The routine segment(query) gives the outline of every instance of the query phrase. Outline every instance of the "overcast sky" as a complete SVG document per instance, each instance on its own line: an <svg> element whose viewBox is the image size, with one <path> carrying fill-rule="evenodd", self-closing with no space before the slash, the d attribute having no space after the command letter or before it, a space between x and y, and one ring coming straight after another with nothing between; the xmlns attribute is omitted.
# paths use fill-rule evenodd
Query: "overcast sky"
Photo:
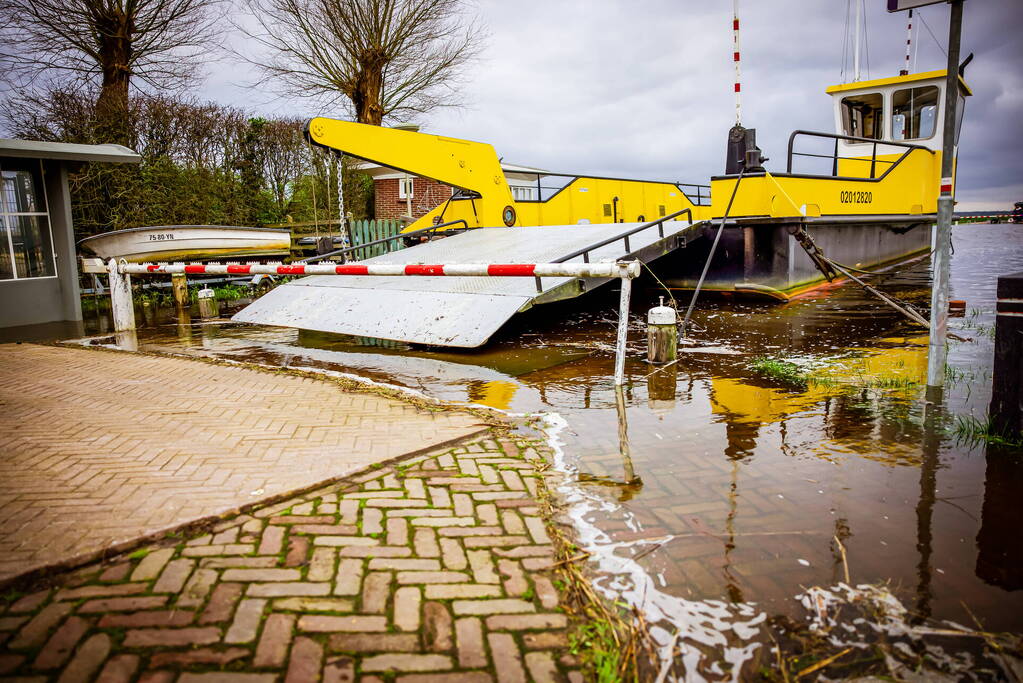
<svg viewBox="0 0 1023 683"><path fill-rule="evenodd" d="M489 142L505 160L555 171L707 183L709 176L723 172L726 133L734 121L731 1L659 0L479 0L478 12L490 35L482 56L469 75L463 108L437 111L420 122L426 131ZM825 86L841 82L847 0L740 0L744 126L756 128L759 145L770 159L768 170L784 170L785 145L793 128L833 131L831 98L823 93ZM976 53L965 74L974 95L968 99L960 146L958 209L1009 208L1023 196L1023 0L969 0L965 1L962 54ZM212 65L201 96L265 114L304 116L340 114L249 87L251 72L244 65L226 62ZM863 79L896 76L905 56L906 13L887 14L884 0L867 0L867 50ZM943 3L919 9L917 71L944 68L949 8Z"/></svg>

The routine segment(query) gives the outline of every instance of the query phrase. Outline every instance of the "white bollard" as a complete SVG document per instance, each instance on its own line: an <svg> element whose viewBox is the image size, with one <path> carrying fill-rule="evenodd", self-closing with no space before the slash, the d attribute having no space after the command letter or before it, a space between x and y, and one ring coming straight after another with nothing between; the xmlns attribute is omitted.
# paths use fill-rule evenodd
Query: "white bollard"
<svg viewBox="0 0 1023 683"><path fill-rule="evenodd" d="M619 320L617 335L615 369L615 385L620 386L624 384L624 370L630 300L631 294L631 278L624 275L621 279L621 286ZM625 264L621 264L623 276L627 270Z"/></svg>
<svg viewBox="0 0 1023 683"><path fill-rule="evenodd" d="M649 310L647 318L647 354L648 362L656 364L663 364L677 360L677 340L678 334L676 309L663 305L663 296L661 300L659 305Z"/></svg>
<svg viewBox="0 0 1023 683"><path fill-rule="evenodd" d="M130 275L120 273L115 259L109 259L107 266L110 284L111 306L115 332L127 331L136 329L135 314L132 298Z"/></svg>

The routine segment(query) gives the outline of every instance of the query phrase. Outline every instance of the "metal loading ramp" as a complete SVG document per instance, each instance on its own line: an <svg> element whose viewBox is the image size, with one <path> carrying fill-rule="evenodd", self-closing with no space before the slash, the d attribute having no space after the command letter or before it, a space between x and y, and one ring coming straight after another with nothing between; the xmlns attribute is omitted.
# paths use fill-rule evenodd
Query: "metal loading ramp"
<svg viewBox="0 0 1023 683"><path fill-rule="evenodd" d="M482 345L515 314L538 304L576 297L609 281L605 279L506 277L444 277L322 276L307 276L274 289L235 315L233 321L288 327L441 346L472 348ZM620 236L645 224L633 223L476 229L362 261L367 264L551 263L592 246L585 256L589 262L612 262L623 259L639 259L647 263L699 236L703 223L671 221L649 226L625 237ZM584 255L579 255L566 262L583 263Z"/></svg>

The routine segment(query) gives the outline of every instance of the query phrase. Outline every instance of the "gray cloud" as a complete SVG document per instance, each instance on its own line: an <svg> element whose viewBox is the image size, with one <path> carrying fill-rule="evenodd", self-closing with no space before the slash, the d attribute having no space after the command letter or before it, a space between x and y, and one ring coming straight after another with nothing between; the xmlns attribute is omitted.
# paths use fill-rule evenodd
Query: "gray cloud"
<svg viewBox="0 0 1023 683"><path fill-rule="evenodd" d="M722 171L726 131L734 123L731 6L727 0L702 3L673 0L596 1L572 0L481 0L479 10L491 34L486 51L468 80L465 109L437 111L422 123L427 130L492 143L505 159L561 171L702 182ZM788 133L797 128L831 131L833 127L831 100L823 88L841 81L846 3L841 1L741 0L743 77L743 124L757 129L759 144L772 159L767 168L781 169ZM974 94L968 101L960 148L958 198L961 209L1005 208L1023 198L1023 35L1023 4L1016 0L969 0L965 5L962 52L977 54L966 75ZM306 101L289 101L241 86L249 73L237 64L213 64L203 96L268 113L302 116L329 115ZM906 13L887 14L883 0L868 0L869 77L896 75L904 60ZM926 30L919 31L917 71L945 68L945 56ZM948 6L940 4L917 10L943 45L947 37Z"/></svg>

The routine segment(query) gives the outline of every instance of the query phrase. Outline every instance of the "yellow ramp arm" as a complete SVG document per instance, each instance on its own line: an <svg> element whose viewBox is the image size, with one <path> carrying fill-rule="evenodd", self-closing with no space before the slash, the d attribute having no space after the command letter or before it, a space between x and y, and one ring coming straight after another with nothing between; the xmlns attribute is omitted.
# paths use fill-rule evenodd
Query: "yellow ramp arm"
<svg viewBox="0 0 1023 683"><path fill-rule="evenodd" d="M474 199L476 226L498 226L503 224L502 213L504 207L513 204L511 194L494 148L489 144L447 137L318 117L308 123L309 138L316 144L341 151L349 155L415 175L425 177L463 189L478 192L483 199Z"/></svg>

